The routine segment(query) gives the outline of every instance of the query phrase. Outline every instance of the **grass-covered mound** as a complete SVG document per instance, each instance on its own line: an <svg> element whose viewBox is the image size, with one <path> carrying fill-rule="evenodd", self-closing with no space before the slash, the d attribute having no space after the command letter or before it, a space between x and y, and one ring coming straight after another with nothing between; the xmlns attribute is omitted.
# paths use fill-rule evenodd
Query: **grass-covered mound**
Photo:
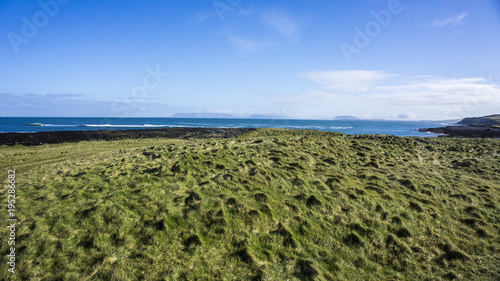
<svg viewBox="0 0 500 281"><path fill-rule="evenodd" d="M0 147L0 164L6 176L7 169L16 168L18 229L16 235L16 275L7 272L8 243L2 242L0 279L37 280L374 280L500 280L500 141L492 139L401 138L389 136L353 136L315 131L259 129L234 139L172 140L125 140L109 142L100 141L32 147ZM8 229L1 226L0 237L8 238ZM2 187L2 202L8 195Z"/></svg>

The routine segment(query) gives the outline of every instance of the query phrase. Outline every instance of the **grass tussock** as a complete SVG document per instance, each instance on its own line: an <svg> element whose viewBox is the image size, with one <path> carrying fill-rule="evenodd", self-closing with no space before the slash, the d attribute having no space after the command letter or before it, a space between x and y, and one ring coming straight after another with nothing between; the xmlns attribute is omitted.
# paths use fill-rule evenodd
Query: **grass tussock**
<svg viewBox="0 0 500 281"><path fill-rule="evenodd" d="M0 164L4 171L15 168L18 181L16 211L19 219L16 239L17 273L13 276L5 270L0 271L1 280L339 280L499 280L500 273L500 141L492 139L404 138L388 136L353 136L315 131L260 129L234 139L172 140L126 140L107 142L86 142L33 147L0 147ZM1 263L6 265L7 243L1 243ZM8 237L8 228L1 227L0 237ZM6 191L2 188L1 197L6 198Z"/></svg>

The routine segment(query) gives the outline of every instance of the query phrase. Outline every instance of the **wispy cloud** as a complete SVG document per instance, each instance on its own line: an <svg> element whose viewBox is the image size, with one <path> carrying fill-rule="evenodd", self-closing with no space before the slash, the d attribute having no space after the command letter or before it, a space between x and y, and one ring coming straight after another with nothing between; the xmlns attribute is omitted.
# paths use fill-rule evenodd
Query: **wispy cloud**
<svg viewBox="0 0 500 281"><path fill-rule="evenodd" d="M109 117L122 117L121 112L117 112L112 109L117 106L115 102L111 101L98 101L88 99L85 95L75 94L49 94L45 95L27 94L0 93L0 99L3 101L0 104L0 116L11 117L37 117L41 116L52 117L80 117L78 116L100 117L104 116ZM159 103L136 103L137 107L130 117L141 116L167 116L171 113L176 109L171 106ZM124 103L119 103L118 106L128 106Z"/></svg>
<svg viewBox="0 0 500 281"><path fill-rule="evenodd" d="M208 10L204 10L193 14L190 19L190 22L195 25L198 25L205 22L205 21L218 18L218 14L214 10L210 11ZM238 5L234 7L232 6L227 6L231 9L226 10L225 8L223 14L233 14L237 16L251 16L255 11L255 9L251 6L245 8Z"/></svg>
<svg viewBox="0 0 500 281"><path fill-rule="evenodd" d="M237 15L243 15L248 17L247 20L260 22L259 33L252 35L252 39L233 32L231 33L226 33L226 39L234 46L242 51L251 52L257 52L266 51L272 48L282 45L284 43L297 42L300 35L300 30L299 26L285 10L281 9L266 9L260 10L249 7L245 9L238 7Z"/></svg>
<svg viewBox="0 0 500 281"><path fill-rule="evenodd" d="M455 26L459 24L467 17L468 13L469 12L464 12L459 15L450 17L443 20L437 20L432 23L432 26L437 27L451 26Z"/></svg>
<svg viewBox="0 0 500 281"><path fill-rule="evenodd" d="M358 70L353 70L349 71L326 71L306 72L301 74L301 76L307 79L320 84L323 85L325 89L332 90L338 90L348 92L368 91L373 86L385 80L395 77L395 75L393 74L380 71Z"/></svg>
<svg viewBox="0 0 500 281"><path fill-rule="evenodd" d="M211 18L217 17L215 16L217 15L213 12L209 11L202 11L193 15L192 20L195 22L193 23L199 24Z"/></svg>
<svg viewBox="0 0 500 281"><path fill-rule="evenodd" d="M274 30L280 34L285 37L291 37L298 32L298 26L297 24L286 11L282 10L274 9L267 9L262 14L262 20L264 24Z"/></svg>
<svg viewBox="0 0 500 281"><path fill-rule="evenodd" d="M272 45L271 43L254 40L244 38L236 36L227 36L227 40L231 43L236 47L241 50L249 52L257 52L262 51L266 49Z"/></svg>

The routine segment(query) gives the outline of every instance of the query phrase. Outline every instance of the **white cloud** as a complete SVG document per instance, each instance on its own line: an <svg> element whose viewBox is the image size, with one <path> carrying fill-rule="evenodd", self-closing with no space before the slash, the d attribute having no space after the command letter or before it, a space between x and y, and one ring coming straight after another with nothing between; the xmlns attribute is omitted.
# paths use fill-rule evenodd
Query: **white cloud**
<svg viewBox="0 0 500 281"><path fill-rule="evenodd" d="M302 73L301 76L318 84L319 89L297 94L281 101L295 104L301 107L304 112L332 114L332 112L361 116L369 113L376 118L436 119L457 119L469 116L475 116L494 113L498 111L498 106L500 102L500 86L482 77L448 78L428 76L405 77L392 73L377 71L353 70L355 71L327 71Z"/></svg>
<svg viewBox="0 0 500 281"><path fill-rule="evenodd" d="M429 79L409 81L407 84L402 84L387 86L378 86L374 88L374 90L388 92L397 92L401 93L404 92L408 93L417 92L436 93L443 92L452 92L455 94L470 94L474 92L478 86L485 83L487 81L483 78L474 78L452 79L434 78ZM490 88L494 85L484 85Z"/></svg>
<svg viewBox="0 0 500 281"><path fill-rule="evenodd" d="M296 42L299 38L299 26L289 15L286 11L277 9L267 9L261 12L251 7L244 9L238 7L238 15L248 16L253 20L255 20L255 16L260 17L260 20L263 25L258 35L252 35L253 39L251 39L237 35L231 34L226 34L227 40L239 49L248 52L258 52L265 51L278 46L287 41L290 42ZM281 35L281 38L276 38L275 34L270 37L266 33L266 29L270 30Z"/></svg>
<svg viewBox="0 0 500 281"><path fill-rule="evenodd" d="M353 70L351 71L328 71L306 72L301 74L302 77L312 81L323 85L327 90L338 90L348 92L368 91L375 85L383 81L394 78L394 74L379 71L357 70Z"/></svg>
<svg viewBox="0 0 500 281"><path fill-rule="evenodd" d="M262 14L262 20L265 25L276 31L285 37L291 37L296 34L298 30L298 26L295 22L289 15L288 13L282 10L265 10Z"/></svg>
<svg viewBox="0 0 500 281"><path fill-rule="evenodd" d="M432 23L432 26L437 27L442 27L450 25L451 26L455 26L459 24L465 19L468 14L468 12L465 12L459 15L447 18L443 20L437 20Z"/></svg>

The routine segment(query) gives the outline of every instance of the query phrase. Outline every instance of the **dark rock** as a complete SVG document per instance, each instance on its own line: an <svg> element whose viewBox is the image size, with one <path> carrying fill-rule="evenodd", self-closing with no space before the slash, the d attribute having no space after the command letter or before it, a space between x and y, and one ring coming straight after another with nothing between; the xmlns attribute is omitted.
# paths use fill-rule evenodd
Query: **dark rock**
<svg viewBox="0 0 500 281"><path fill-rule="evenodd" d="M475 137L484 138L500 138L500 127L496 126L479 126L471 125L469 126L450 126L438 128L429 128L419 129L419 131L424 132L430 132L450 137L462 137L477 138Z"/></svg>
<svg viewBox="0 0 500 281"><path fill-rule="evenodd" d="M110 140L131 139L162 138L175 138L179 139L198 138L231 138L236 137L246 132L256 130L249 128L170 128L166 129L154 129L132 130L96 130L74 131L57 131L47 132L25 133L0 133L0 145L14 145L18 144L27 146L59 143L84 141L101 140L112 141Z"/></svg>

